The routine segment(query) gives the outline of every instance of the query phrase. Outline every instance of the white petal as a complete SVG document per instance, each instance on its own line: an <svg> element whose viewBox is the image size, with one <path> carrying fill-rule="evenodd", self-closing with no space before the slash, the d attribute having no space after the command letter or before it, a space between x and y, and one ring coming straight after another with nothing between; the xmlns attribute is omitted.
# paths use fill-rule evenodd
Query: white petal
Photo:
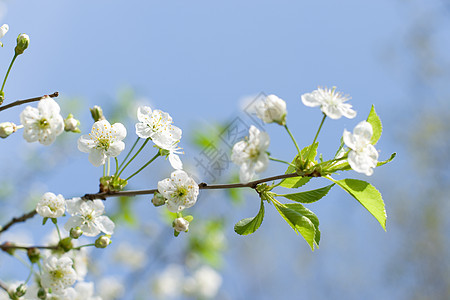
<svg viewBox="0 0 450 300"><path fill-rule="evenodd" d="M113 234L115 226L115 225L112 220L111 220L106 216L100 216L96 218L95 221L97 228L106 234L110 235Z"/></svg>
<svg viewBox="0 0 450 300"><path fill-rule="evenodd" d="M141 138L145 138L143 139L149 138L152 136L153 132L151 128L147 125L143 123L136 123L135 127L136 129L136 134Z"/></svg>
<svg viewBox="0 0 450 300"><path fill-rule="evenodd" d="M77 213L79 213L80 209L81 203L84 202L81 198L77 197L75 198L66 200L67 212L73 216L74 215Z"/></svg>
<svg viewBox="0 0 450 300"><path fill-rule="evenodd" d="M362 121L355 127L353 133L356 139L365 141L370 142L371 139L373 134L373 130L372 126L369 122L365 121Z"/></svg>
<svg viewBox="0 0 450 300"><path fill-rule="evenodd" d="M103 201L101 200L95 199L97 200L92 200L91 202L87 201L84 202L91 204L89 205L96 213L96 215L100 215L103 214L105 207Z"/></svg>
<svg viewBox="0 0 450 300"><path fill-rule="evenodd" d="M92 127L91 135L92 135L96 137L102 137L106 136L110 131L111 133L111 127L110 123L106 120L101 120L96 122L95 122Z"/></svg>
<svg viewBox="0 0 450 300"><path fill-rule="evenodd" d="M343 142L344 140L345 145L351 149L355 149L356 147L356 146L353 135L352 133L344 129L343 138Z"/></svg>
<svg viewBox="0 0 450 300"><path fill-rule="evenodd" d="M174 169L182 169L183 167L182 161L181 160L178 155L171 153L173 154L169 154L169 161L171 165Z"/></svg>
<svg viewBox="0 0 450 300"><path fill-rule="evenodd" d="M338 119L342 117L342 113L337 106L333 105L323 105L321 108L321 109L326 115L332 119Z"/></svg>
<svg viewBox="0 0 450 300"><path fill-rule="evenodd" d="M127 133L126 129L124 125L120 123L116 123L112 125L112 131L114 138L120 141L124 139L126 137Z"/></svg>
<svg viewBox="0 0 450 300"><path fill-rule="evenodd" d="M71 228L75 228L79 226L81 226L82 222L82 218L79 216L71 216L68 221L65 223L64 228L68 231L70 231Z"/></svg>
<svg viewBox="0 0 450 300"><path fill-rule="evenodd" d="M96 167L100 166L104 164L105 164L106 159L106 155L105 155L103 150L93 148L91 151L88 158L91 163Z"/></svg>
<svg viewBox="0 0 450 300"><path fill-rule="evenodd" d="M115 157L117 156L124 150L125 146L124 142L120 141L113 141L108 149L105 153L108 156Z"/></svg>
<svg viewBox="0 0 450 300"><path fill-rule="evenodd" d="M147 106L140 106L137 111L137 117L139 121L144 123L148 123L152 112L151 108Z"/></svg>
<svg viewBox="0 0 450 300"><path fill-rule="evenodd" d="M92 237L97 235L101 232L99 228L92 222L89 222L89 223L81 225L80 227L83 232L83 235Z"/></svg>
<svg viewBox="0 0 450 300"><path fill-rule="evenodd" d="M95 142L91 139L89 135L82 135L78 140L78 149L82 152L87 153L91 152L92 148L96 147L95 146Z"/></svg>
<svg viewBox="0 0 450 300"><path fill-rule="evenodd" d="M304 105L311 107L322 105L322 104L318 99L316 96L316 93L312 92L314 93L307 93L302 95L301 98L302 101Z"/></svg>

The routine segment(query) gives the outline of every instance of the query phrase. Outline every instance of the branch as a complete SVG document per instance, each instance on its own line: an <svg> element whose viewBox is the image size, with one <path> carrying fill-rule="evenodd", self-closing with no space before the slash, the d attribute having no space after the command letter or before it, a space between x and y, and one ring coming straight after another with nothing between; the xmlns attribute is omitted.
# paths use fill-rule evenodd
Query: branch
<svg viewBox="0 0 450 300"><path fill-rule="evenodd" d="M248 183L223 184L209 185L206 183L199 183L199 189L219 189L240 188L244 188L246 187L255 189L258 184L271 181L288 178L304 176L312 177L312 174L308 175L304 174L300 175L296 173L289 174L284 174L270 177L248 182ZM159 190L156 189L152 189L148 190L121 191L115 192L101 192L93 194L85 194L81 199L88 200L92 200L97 199L106 200L106 198L114 197L127 196L132 196L153 194Z"/></svg>
<svg viewBox="0 0 450 300"><path fill-rule="evenodd" d="M34 217L37 213L36 210L34 210L19 217L14 217L13 219L3 226L0 226L0 234L5 231L7 230L13 225L20 222L23 222L29 219Z"/></svg>
<svg viewBox="0 0 450 300"><path fill-rule="evenodd" d="M6 284L4 282L0 281L0 289L2 289L6 292L8 293L8 288Z"/></svg>
<svg viewBox="0 0 450 300"><path fill-rule="evenodd" d="M0 107L0 111L2 111L10 108L16 106L32 102L39 101L42 99L47 96L53 98L60 96L58 92L54 92L53 94L41 96L42 97L37 97L24 100L18 100L16 101Z"/></svg>
<svg viewBox="0 0 450 300"><path fill-rule="evenodd" d="M10 249L14 249L29 250L34 248L39 249L58 249L58 246L24 246L16 245L12 243L8 242L4 242L3 244L0 244L0 248L1 250L6 251Z"/></svg>

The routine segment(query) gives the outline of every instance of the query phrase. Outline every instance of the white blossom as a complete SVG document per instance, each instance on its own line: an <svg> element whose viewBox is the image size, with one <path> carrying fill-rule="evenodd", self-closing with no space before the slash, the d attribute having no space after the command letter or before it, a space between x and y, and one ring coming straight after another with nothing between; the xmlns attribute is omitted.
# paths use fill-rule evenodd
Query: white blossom
<svg viewBox="0 0 450 300"><path fill-rule="evenodd" d="M182 154L185 152L179 151L183 148L178 147L178 143L176 143L171 146L166 148L167 151L169 151L169 156L168 154L169 161L173 169L180 170L184 167L181 160L178 155L178 154Z"/></svg>
<svg viewBox="0 0 450 300"><path fill-rule="evenodd" d="M125 288L122 282L122 281L115 277L103 277L100 281L98 285L98 289L101 299L105 300L122 299L122 297L125 293Z"/></svg>
<svg viewBox="0 0 450 300"><path fill-rule="evenodd" d="M44 288L52 289L52 293L59 294L63 294L65 289L71 286L75 283L77 276L75 271L72 267L73 261L68 257L64 257L58 258L55 256L50 256L44 260L42 265L43 267L41 279L41 283Z"/></svg>
<svg viewBox="0 0 450 300"><path fill-rule="evenodd" d="M83 235L88 236L95 236L102 232L109 235L113 234L115 225L108 217L103 215L104 211L104 203L100 200L89 200L85 201L80 198L74 198L67 201L67 211L71 216L64 227L67 231L78 226L83 231Z"/></svg>
<svg viewBox="0 0 450 300"><path fill-rule="evenodd" d="M199 299L214 299L222 283L222 277L218 272L211 268L207 266L202 266L197 270L192 277L186 279L184 286L184 291L189 295Z"/></svg>
<svg viewBox="0 0 450 300"><path fill-rule="evenodd" d="M116 157L124 150L125 144L121 141L126 137L127 131L123 124L119 123L116 123L112 125L106 120L101 120L94 123L90 134L81 136L78 140L78 149L83 152L89 153L89 160L95 167L105 164L107 157Z"/></svg>
<svg viewBox="0 0 450 300"><path fill-rule="evenodd" d="M178 299L181 293L184 279L184 273L183 269L180 265L172 264L166 267L164 271L159 274L153 281L152 284L153 292L158 299Z"/></svg>
<svg viewBox="0 0 450 300"><path fill-rule="evenodd" d="M350 119L356 117L356 112L352 109L352 105L344 102L348 101L350 98L346 96L339 92L335 92L335 88L331 89L325 88L326 89L318 88L318 89L310 93L303 94L301 97L303 104L310 107L320 106L323 113L329 117L333 119L338 119L344 116Z"/></svg>
<svg viewBox="0 0 450 300"><path fill-rule="evenodd" d="M9 31L9 27L8 24L3 24L0 28L0 38L4 37L7 32ZM0 41L0 46L3 47L3 45Z"/></svg>
<svg viewBox="0 0 450 300"><path fill-rule="evenodd" d="M275 95L268 95L264 101L259 101L255 107L257 116L266 123L271 123L275 122L281 125L285 125L286 121L285 121L287 113L286 106L286 102Z"/></svg>
<svg viewBox="0 0 450 300"><path fill-rule="evenodd" d="M353 134L346 130L344 130L343 137L344 142L351 150L348 155L348 161L352 169L359 173L363 173L369 176L373 174L373 170L377 165L378 153L374 146L370 143L373 133L373 129L371 124L366 121L362 121L353 129Z"/></svg>
<svg viewBox="0 0 450 300"><path fill-rule="evenodd" d="M53 143L57 136L61 134L64 130L64 122L63 118L60 114L60 107L53 99L47 96L40 100L37 108L27 106L20 115L21 122L24 127L23 137L28 142L33 142L38 141L44 145L49 145Z"/></svg>
<svg viewBox="0 0 450 300"><path fill-rule="evenodd" d="M48 192L43 195L41 199L38 203L36 209L37 213L43 217L52 218L57 218L62 216L65 212L66 206L66 202L63 196L60 194L56 196L56 195L50 192Z"/></svg>
<svg viewBox="0 0 450 300"><path fill-rule="evenodd" d="M173 222L173 228L178 232L185 232L188 230L189 226L189 221L181 217L182 218L176 218Z"/></svg>
<svg viewBox="0 0 450 300"><path fill-rule="evenodd" d="M94 284L91 282L80 282L76 284L74 288L67 288L66 293L69 297L69 299L74 300L101 300L102 298L98 296L94 296Z"/></svg>
<svg viewBox="0 0 450 300"><path fill-rule="evenodd" d="M179 212L186 208L188 208L192 206L196 203L199 192L199 188L197 183L183 170L177 170L171 173L171 177L158 182L158 189L159 193L163 195L167 200L167 208L172 212Z"/></svg>
<svg viewBox="0 0 450 300"><path fill-rule="evenodd" d="M240 180L243 182L249 182L254 176L257 173L263 172L268 166L269 161L269 157L266 151L270 143L269 135L265 132L262 132L252 125L249 130L249 137L244 140L237 143L233 146L231 159L235 163L240 166Z"/></svg>
<svg viewBox="0 0 450 300"><path fill-rule="evenodd" d="M171 116L167 113L160 110L154 110L152 111L150 107L146 106L140 106L137 111L137 116L140 123L136 123L136 133L139 137L144 139L149 138L159 147L167 150L180 140L182 135L182 130L177 127L172 125L173 122Z"/></svg>

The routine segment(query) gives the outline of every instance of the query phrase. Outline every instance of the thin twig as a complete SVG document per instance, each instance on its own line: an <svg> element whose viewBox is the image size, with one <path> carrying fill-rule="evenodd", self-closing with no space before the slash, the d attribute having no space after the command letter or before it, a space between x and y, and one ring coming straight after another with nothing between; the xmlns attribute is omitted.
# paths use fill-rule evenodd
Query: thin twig
<svg viewBox="0 0 450 300"><path fill-rule="evenodd" d="M45 97L47 96L53 98L60 96L58 92L54 92L53 94L41 96L42 97L38 97L22 100L18 100L16 101L0 107L0 111L2 111L10 108L16 106L32 102L39 101Z"/></svg>
<svg viewBox="0 0 450 300"><path fill-rule="evenodd" d="M11 249L16 249L27 250L35 248L38 249L58 249L58 247L57 245L53 246L24 246L16 245L12 243L8 242L4 242L3 244L0 244L0 249L4 251Z"/></svg>
<svg viewBox="0 0 450 300"><path fill-rule="evenodd" d="M36 210L33 210L19 217L15 217L10 221L3 226L0 227L0 233L1 233L7 230L13 225L20 222L23 222L29 219L34 217L37 213Z"/></svg>

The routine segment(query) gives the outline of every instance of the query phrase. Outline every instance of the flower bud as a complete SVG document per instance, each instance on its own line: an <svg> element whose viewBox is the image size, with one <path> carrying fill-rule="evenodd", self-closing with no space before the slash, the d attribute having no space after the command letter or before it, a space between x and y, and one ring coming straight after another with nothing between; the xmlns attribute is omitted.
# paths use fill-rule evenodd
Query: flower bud
<svg viewBox="0 0 450 300"><path fill-rule="evenodd" d="M151 201L154 206L156 207L161 206L165 204L167 200L166 199L163 195L157 192L156 192L153 197Z"/></svg>
<svg viewBox="0 0 450 300"><path fill-rule="evenodd" d="M82 131L77 127L81 124L80 123L77 119L74 118L72 114L69 114L67 118L64 121L64 126L65 124L64 130L68 132L80 133Z"/></svg>
<svg viewBox="0 0 450 300"><path fill-rule="evenodd" d="M4 243L0 245L4 247L0 247L0 249L7 253L11 255L14 255L15 251L15 247L14 249L15 244L10 242L4 242Z"/></svg>
<svg viewBox="0 0 450 300"><path fill-rule="evenodd" d="M105 235L104 236L100 236L95 242L95 247L98 248L106 248L110 243L111 245L111 240L109 236Z"/></svg>
<svg viewBox="0 0 450 300"><path fill-rule="evenodd" d="M83 233L83 232L80 228L80 227L76 226L78 227L72 228L70 229L70 233L69 233L71 238L76 239L78 239Z"/></svg>
<svg viewBox="0 0 450 300"><path fill-rule="evenodd" d="M17 297L21 297L25 295L27 290L27 288L25 284L20 284L16 289L15 294Z"/></svg>
<svg viewBox="0 0 450 300"><path fill-rule="evenodd" d="M3 91L0 91L0 104L2 104L4 100L4 95L5 95Z"/></svg>
<svg viewBox="0 0 450 300"><path fill-rule="evenodd" d="M2 122L4 123L0 123L0 138L5 138L7 137L16 131L16 129L17 129L15 124L11 122Z"/></svg>
<svg viewBox="0 0 450 300"><path fill-rule="evenodd" d="M95 105L92 109L91 107L90 110L92 117L94 120L94 122L96 122L100 120L105 120L105 118L103 114L102 108L99 106Z"/></svg>
<svg viewBox="0 0 450 300"><path fill-rule="evenodd" d="M176 218L173 222L172 227L178 232L186 232L188 231L189 223L186 219L182 218Z"/></svg>
<svg viewBox="0 0 450 300"><path fill-rule="evenodd" d="M73 247L72 239L71 237L67 237L63 239L58 243L58 245L59 247L66 252L70 251Z"/></svg>
<svg viewBox="0 0 450 300"><path fill-rule="evenodd" d="M31 263L37 263L39 261L40 257L40 250L37 248L29 248L27 251L27 255Z"/></svg>
<svg viewBox="0 0 450 300"><path fill-rule="evenodd" d="M43 300L47 299L47 293L44 288L39 288L37 295L38 298Z"/></svg>
<svg viewBox="0 0 450 300"><path fill-rule="evenodd" d="M281 99L275 95L268 95L265 100L257 105L256 110L257 115L263 122L268 123L272 123L274 122L280 125L286 125L286 113L287 115L286 105L285 101Z"/></svg>
<svg viewBox="0 0 450 300"><path fill-rule="evenodd" d="M17 39L17 44L15 48L15 51L16 55L20 55L21 54L28 48L30 41L29 36L26 34L20 34Z"/></svg>

